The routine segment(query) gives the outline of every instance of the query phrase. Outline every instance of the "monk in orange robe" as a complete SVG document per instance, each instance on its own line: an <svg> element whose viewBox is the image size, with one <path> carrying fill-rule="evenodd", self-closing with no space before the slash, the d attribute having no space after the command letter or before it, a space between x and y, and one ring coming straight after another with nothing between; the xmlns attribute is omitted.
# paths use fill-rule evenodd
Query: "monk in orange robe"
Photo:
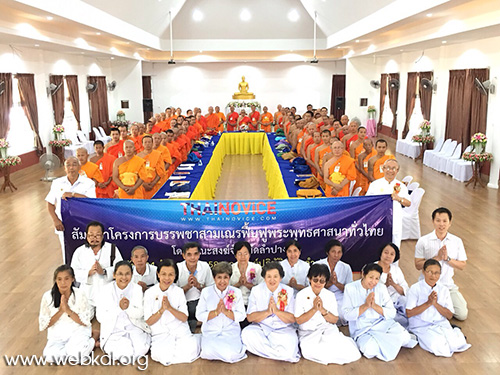
<svg viewBox="0 0 500 375"><path fill-rule="evenodd" d="M139 135L139 127L137 124L133 124L130 129L131 130L131 134L130 139L134 141L134 144L136 149L136 153L138 153L142 151L143 150L142 139L143 136Z"/></svg>
<svg viewBox="0 0 500 375"><path fill-rule="evenodd" d="M124 156L121 157L115 160L113 167L113 179L118 187L118 197L121 199L144 199L144 189L142 185L144 180L147 179L146 164L145 160L136 155L135 154L135 146L133 141L129 140L124 142Z"/></svg>
<svg viewBox="0 0 500 375"><path fill-rule="evenodd" d="M226 120L226 115L225 117L224 113L220 112L220 108L221 107L217 106L215 108L215 113L219 118L219 123L217 129L217 131L223 132L224 131L224 127Z"/></svg>
<svg viewBox="0 0 500 375"><path fill-rule="evenodd" d="M238 118L237 124L238 126L238 130L250 130L251 128L251 120L249 116L247 115L245 110L243 109L242 109Z"/></svg>
<svg viewBox="0 0 500 375"><path fill-rule="evenodd" d="M313 142L307 147L304 153L304 158L309 166L310 166L312 173L316 176L317 172L315 168L314 163L312 159L315 148L320 146L322 141L321 138L321 133L318 131L314 131L312 138Z"/></svg>
<svg viewBox="0 0 500 375"><path fill-rule="evenodd" d="M323 173L322 164L323 164L322 160L325 154L331 151L330 146L332 137L330 132L327 129L321 132L322 145L316 148L314 158L315 168L317 172L316 176L319 180Z"/></svg>
<svg viewBox="0 0 500 375"><path fill-rule="evenodd" d="M302 145L301 150L301 154L305 159L306 152L308 147L314 142L313 137L314 132L316 129L315 124L311 121L306 127L305 133L303 137Z"/></svg>
<svg viewBox="0 0 500 375"><path fill-rule="evenodd" d="M208 110L208 114L205 115L205 116L207 123L207 131L215 131L217 132L219 128L220 120L219 116L213 112L213 107L209 106Z"/></svg>
<svg viewBox="0 0 500 375"><path fill-rule="evenodd" d="M235 131L238 124L239 115L238 114L235 110L234 106L230 106L230 111L227 117L227 131Z"/></svg>
<svg viewBox="0 0 500 375"><path fill-rule="evenodd" d="M360 124L358 120L355 118L351 120L347 129L348 132L341 138L341 140L344 145L345 150L350 151L350 144L356 140L357 140L358 136L357 131Z"/></svg>
<svg viewBox="0 0 500 375"><path fill-rule="evenodd" d="M154 150L156 150L160 152L162 157L162 161L164 162L164 166L165 170L169 170L168 169L172 163L171 155L169 149L161 144L162 139L160 134L156 133L152 135L153 146L152 144L153 151Z"/></svg>
<svg viewBox="0 0 500 375"><path fill-rule="evenodd" d="M370 182L384 177L383 166L386 160L391 159L395 159L394 155L386 155L387 147L387 142L383 139L378 139L376 142L375 147L377 154L368 160L368 173Z"/></svg>
<svg viewBox="0 0 500 375"><path fill-rule="evenodd" d="M331 147L333 156L324 165L323 173L326 186L325 191L325 195L328 197L345 197L349 196L349 192L350 182L356 180L356 174L355 161L351 157L344 154L344 147L342 141L334 141Z"/></svg>
<svg viewBox="0 0 500 375"><path fill-rule="evenodd" d="M104 180L101 172L96 164L88 160L88 151L84 148L77 148L76 155L80 163L80 169L79 174L83 176L87 177L93 180L96 185L103 182Z"/></svg>
<svg viewBox="0 0 500 375"><path fill-rule="evenodd" d="M349 152L351 157L356 160L357 160L358 155L362 152L364 140L366 139L366 128L362 126L361 125L358 129L358 136L357 140L351 143Z"/></svg>
<svg viewBox="0 0 500 375"><path fill-rule="evenodd" d="M256 110L256 106L252 105L251 107L251 111L249 115L251 121L249 124L249 130L255 131L259 130L260 113Z"/></svg>
<svg viewBox="0 0 500 375"><path fill-rule="evenodd" d="M151 199L166 181L166 170L161 151L155 150L153 148L153 136L146 135L143 139L144 150L137 155L145 160L146 177L143 182L144 194L144 199ZM159 134L155 134L154 136L159 136Z"/></svg>
<svg viewBox="0 0 500 375"><path fill-rule="evenodd" d="M277 107L277 112L275 112L274 117L275 124L276 128L282 128L284 122L283 120L282 105L279 104Z"/></svg>
<svg viewBox="0 0 500 375"><path fill-rule="evenodd" d="M363 143L363 151L359 155L356 164L356 169L358 170L357 181L354 188L361 187L360 195L365 195L368 189L370 183L368 171L368 162L371 157L375 156L377 152L373 146L373 142L370 138L366 138Z"/></svg>
<svg viewBox="0 0 500 375"><path fill-rule="evenodd" d="M260 117L259 125L261 130L263 130L267 133L271 132L272 125L273 121L273 115L269 112L268 111L268 107L264 105L263 110L263 111Z"/></svg>
<svg viewBox="0 0 500 375"><path fill-rule="evenodd" d="M117 185L113 181L112 177L113 169L113 164L116 159L113 155L104 152L104 145L102 141L98 140L94 142L94 148L96 155L89 160L94 163L98 166L103 178L103 182L97 184L96 189L96 194L97 198L114 198L114 192L117 188Z"/></svg>
<svg viewBox="0 0 500 375"><path fill-rule="evenodd" d="M111 141L106 144L105 149L104 151L108 153L116 158L124 156L123 151L123 145L124 141L120 139L120 132L118 128L112 128L110 131Z"/></svg>
<svg viewBox="0 0 500 375"><path fill-rule="evenodd" d="M162 133L162 145L168 148L171 156L172 163L168 169L167 178L173 173L178 166L182 162L181 155L178 149L178 144L174 142L174 134L173 130L169 129L166 133Z"/></svg>
<svg viewBox="0 0 500 375"><path fill-rule="evenodd" d="M195 121L193 125L197 134L196 140L197 138L197 140L201 138L201 137L206 131L208 125L207 125L205 117L201 116L201 112L195 115ZM202 124L206 123L205 124L205 125Z"/></svg>

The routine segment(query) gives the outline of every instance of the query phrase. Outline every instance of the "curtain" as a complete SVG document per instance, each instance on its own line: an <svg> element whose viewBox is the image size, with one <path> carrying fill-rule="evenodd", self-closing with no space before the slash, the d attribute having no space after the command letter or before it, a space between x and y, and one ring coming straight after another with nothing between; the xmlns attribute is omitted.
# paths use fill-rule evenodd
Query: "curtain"
<svg viewBox="0 0 500 375"><path fill-rule="evenodd" d="M50 93L52 101L53 109L55 124L59 124L59 125L63 123L64 115L64 81L62 75L50 75L49 82L57 86L57 91Z"/></svg>
<svg viewBox="0 0 500 375"><path fill-rule="evenodd" d="M392 135L397 135L397 110L398 98L399 88L397 89L393 89L389 87L389 102L391 110L393 114L393 120L391 130ZM400 76L399 73L394 73L389 75L389 80L393 79L397 79L399 81Z"/></svg>
<svg viewBox="0 0 500 375"><path fill-rule="evenodd" d="M35 87L34 82L34 74L17 74L15 76L18 80L19 93L20 93L21 106L23 107L25 114L35 135L35 143L38 155L40 156L43 152L43 146L40 138L39 131L38 113L37 106Z"/></svg>
<svg viewBox="0 0 500 375"><path fill-rule="evenodd" d="M430 91L423 90L421 86L419 88L419 93L421 105L421 109L422 113L424 119L430 121L431 109L432 98L433 90L428 90ZM433 74L432 70L427 72L419 72L420 77L420 81L425 78L433 81Z"/></svg>
<svg viewBox="0 0 500 375"><path fill-rule="evenodd" d="M382 126L383 114L385 103L385 97L387 93L387 85L388 75L386 74L381 74L380 85L380 99L379 116L379 120L377 125L377 129L380 130Z"/></svg>
<svg viewBox="0 0 500 375"><path fill-rule="evenodd" d="M406 119L402 135L403 140L407 135L409 128L410 120L415 106L415 102L416 98L417 88L416 86L418 73L412 72L408 72L407 84L406 107Z"/></svg>
<svg viewBox="0 0 500 375"><path fill-rule="evenodd" d="M143 100L144 99L151 99L152 97L152 91L151 76L142 76ZM144 111L144 123L148 123L146 122L153 116L153 112L148 111Z"/></svg>
<svg viewBox="0 0 500 375"><path fill-rule="evenodd" d="M77 122L78 130L81 130L80 117L79 93L78 82L78 77L75 75L67 75L65 77L68 89L69 97L72 107L72 111Z"/></svg>
<svg viewBox="0 0 500 375"><path fill-rule="evenodd" d="M10 111L13 105L12 80L12 73L0 73L0 82L5 82L0 88L4 90L3 94L0 97L0 138L7 138L8 133L10 128Z"/></svg>
<svg viewBox="0 0 500 375"><path fill-rule="evenodd" d="M335 119L339 119L345 112L345 75L332 75L332 84L331 103L330 114L334 115ZM342 98L344 104L338 108L336 104L337 98Z"/></svg>
<svg viewBox="0 0 500 375"><path fill-rule="evenodd" d="M106 76L88 76L87 83L97 85L97 89L91 93L89 90L88 94L90 103L91 119L91 127L95 128L101 126L107 131L109 132L108 125L109 118L108 105L107 93ZM94 133L90 132L91 139L94 139Z"/></svg>
<svg viewBox="0 0 500 375"><path fill-rule="evenodd" d="M478 78L481 82L489 78L489 69L468 69L466 70L450 70L449 88L448 95L445 138L450 138L460 143L465 147L469 145L471 137L474 133L479 132L485 133L486 129L487 103L488 97L482 94L475 88L474 79Z"/></svg>

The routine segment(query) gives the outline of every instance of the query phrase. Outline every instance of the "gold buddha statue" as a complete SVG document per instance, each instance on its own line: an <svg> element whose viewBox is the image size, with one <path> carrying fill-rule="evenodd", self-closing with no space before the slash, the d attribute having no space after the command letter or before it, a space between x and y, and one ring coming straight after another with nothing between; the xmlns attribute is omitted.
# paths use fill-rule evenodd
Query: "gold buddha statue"
<svg viewBox="0 0 500 375"><path fill-rule="evenodd" d="M246 77L242 76L242 82L239 83L238 88L239 92L234 94L232 97L234 99L255 99L255 95L253 93L249 92L248 93L249 86L247 82L246 83L245 78Z"/></svg>

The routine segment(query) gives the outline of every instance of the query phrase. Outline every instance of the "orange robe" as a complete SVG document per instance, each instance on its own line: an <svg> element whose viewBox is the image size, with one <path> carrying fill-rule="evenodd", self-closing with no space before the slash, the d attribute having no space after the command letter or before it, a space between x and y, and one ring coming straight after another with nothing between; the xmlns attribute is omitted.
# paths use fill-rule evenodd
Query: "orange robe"
<svg viewBox="0 0 500 375"><path fill-rule="evenodd" d="M135 155L129 160L124 162L118 167L119 177L120 181L126 186L134 186L138 179L147 180L146 164L145 160ZM125 191L120 188L118 189L119 191L118 195L120 199L144 199L144 189L142 185L138 188L137 188L133 195L128 195Z"/></svg>
<svg viewBox="0 0 500 375"><path fill-rule="evenodd" d="M175 161L176 167L182 163L184 161L185 161L183 153L183 148L180 142L173 140L171 143L177 151L180 156L176 161L176 163ZM171 155L173 155L172 152Z"/></svg>
<svg viewBox="0 0 500 375"><path fill-rule="evenodd" d="M300 155L301 154L300 151L302 147L302 143L305 131L304 129L300 131L297 137L298 142L297 143L296 149L298 154Z"/></svg>
<svg viewBox="0 0 500 375"><path fill-rule="evenodd" d="M342 155L337 161L330 166L328 172L329 176L328 177L331 181L335 183L339 183L346 178L350 181L356 180L356 171L354 159L353 160L350 156ZM332 188L330 185L326 185L325 190L325 195L328 197L345 197L349 196L349 191L350 183L347 183L335 196L332 192Z"/></svg>
<svg viewBox="0 0 500 375"><path fill-rule="evenodd" d="M224 130L224 122L226 121L226 117L225 117L224 113L220 112L216 112L218 113L214 113L219 117L219 122L218 126L217 127L217 131L223 132ZM222 120L222 123L220 123L221 122Z"/></svg>
<svg viewBox="0 0 500 375"><path fill-rule="evenodd" d="M257 126L257 122L258 122L260 118L260 113L257 111L255 111L251 113L250 114L251 123L249 125L249 129L253 131L257 131L258 130Z"/></svg>
<svg viewBox="0 0 500 375"><path fill-rule="evenodd" d="M213 130L218 131L218 127L220 122L220 118L214 113L213 113L206 116L207 126L207 131Z"/></svg>
<svg viewBox="0 0 500 375"><path fill-rule="evenodd" d="M315 154L316 149L323 144L323 141L321 139L320 143L319 143L315 145L310 148L309 155L310 159L314 162ZM316 176L318 173L315 167L314 168L314 164L309 164L310 167L313 174L314 175ZM307 147L306 150L307 152Z"/></svg>
<svg viewBox="0 0 500 375"><path fill-rule="evenodd" d="M169 150L167 147L160 144L155 150L159 151L161 153L163 162L165 163L172 164L171 155Z"/></svg>
<svg viewBox="0 0 500 375"><path fill-rule="evenodd" d="M109 146L106 151L108 153L116 158L121 157L124 155L123 146L124 141L122 140L120 140L118 144Z"/></svg>
<svg viewBox="0 0 500 375"><path fill-rule="evenodd" d="M370 181L361 173L359 173L359 180L357 180L356 187L359 186L362 188L360 195L365 195L367 191L370 184ZM371 153L366 156L363 160L363 165L359 167L361 167L367 174L368 172L368 161L369 159L377 154L375 148L373 148Z"/></svg>
<svg viewBox="0 0 500 375"><path fill-rule="evenodd" d="M98 165L89 161L87 161L87 163L81 166L79 173L81 175L90 179L92 179L98 182L104 182L104 180L101 172L99 169Z"/></svg>
<svg viewBox="0 0 500 375"><path fill-rule="evenodd" d="M276 112L274 116L274 118L276 122L276 126L279 128L281 128L283 125L283 114L280 112Z"/></svg>
<svg viewBox="0 0 500 375"><path fill-rule="evenodd" d="M329 146L319 151L318 158L318 164L322 170L323 167L323 160L324 156L328 153L331 153L331 149L330 146ZM325 189L325 183L320 173L318 173L317 176L317 178L322 188Z"/></svg>
<svg viewBox="0 0 500 375"><path fill-rule="evenodd" d="M271 125L273 121L273 116L270 112L266 112L261 115L261 129L265 131L267 133L271 132Z"/></svg>
<svg viewBox="0 0 500 375"><path fill-rule="evenodd" d="M131 137L131 139L134 143L136 151L136 153L137 153L141 152L144 148L142 142L142 140L143 136L139 135L136 137Z"/></svg>
<svg viewBox="0 0 500 375"><path fill-rule="evenodd" d="M182 161L182 156L179 151L178 148L178 144L173 142L169 143L167 143L166 146L168 149L170 153L172 160L172 162L168 170L167 177L167 178L170 177L175 170ZM175 158L175 162L174 163L173 158Z"/></svg>
<svg viewBox="0 0 500 375"><path fill-rule="evenodd" d="M383 165L385 161L390 159L394 159L396 158L392 155L384 155L384 156L380 158L376 161L375 162L373 166L373 175L375 180L379 179L383 177L384 177L383 169Z"/></svg>
<svg viewBox="0 0 500 375"><path fill-rule="evenodd" d="M113 164L116 159L117 158L108 153L104 153L102 158L96 161L96 164L101 172L104 182L107 182L112 175L113 171ZM113 198L114 192L118 187L112 179L111 180L107 187L105 188L96 187L96 194L97 198Z"/></svg>
<svg viewBox="0 0 500 375"><path fill-rule="evenodd" d="M304 153L306 152L308 147L313 143L314 143L313 137L311 135L305 142L303 146L303 149Z"/></svg>
<svg viewBox="0 0 500 375"><path fill-rule="evenodd" d="M356 134L354 135L348 139L347 140L345 144L345 148L349 153L350 149L350 144L358 139L358 134Z"/></svg>
<svg viewBox="0 0 500 375"><path fill-rule="evenodd" d="M228 115L227 122L227 131L235 131L237 125L237 121L239 117L239 116L236 112L232 112L232 113Z"/></svg>
<svg viewBox="0 0 500 375"><path fill-rule="evenodd" d="M161 152L153 149L151 153L142 158L146 161L145 165L146 173L147 177L143 181L149 183L155 179L157 175L160 176L160 179L152 190L148 191L144 188L144 199L151 199L153 196L161 187L166 181L166 175L165 166L163 160L163 156Z"/></svg>

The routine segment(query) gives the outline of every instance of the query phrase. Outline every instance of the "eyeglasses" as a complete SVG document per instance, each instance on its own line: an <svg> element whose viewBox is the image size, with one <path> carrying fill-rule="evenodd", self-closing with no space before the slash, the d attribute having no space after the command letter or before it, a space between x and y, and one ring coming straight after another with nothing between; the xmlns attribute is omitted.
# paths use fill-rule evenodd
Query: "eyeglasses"
<svg viewBox="0 0 500 375"><path fill-rule="evenodd" d="M104 235L100 234L88 234L87 237L90 238L100 238Z"/></svg>
<svg viewBox="0 0 500 375"><path fill-rule="evenodd" d="M433 276L438 276L442 273L439 271L434 272L427 270L425 272L430 275Z"/></svg>
<svg viewBox="0 0 500 375"><path fill-rule="evenodd" d="M326 279L324 278L315 277L310 280L315 283L324 284L326 283Z"/></svg>
<svg viewBox="0 0 500 375"><path fill-rule="evenodd" d="M398 167L384 167L384 170L391 171L397 171L398 169Z"/></svg>

